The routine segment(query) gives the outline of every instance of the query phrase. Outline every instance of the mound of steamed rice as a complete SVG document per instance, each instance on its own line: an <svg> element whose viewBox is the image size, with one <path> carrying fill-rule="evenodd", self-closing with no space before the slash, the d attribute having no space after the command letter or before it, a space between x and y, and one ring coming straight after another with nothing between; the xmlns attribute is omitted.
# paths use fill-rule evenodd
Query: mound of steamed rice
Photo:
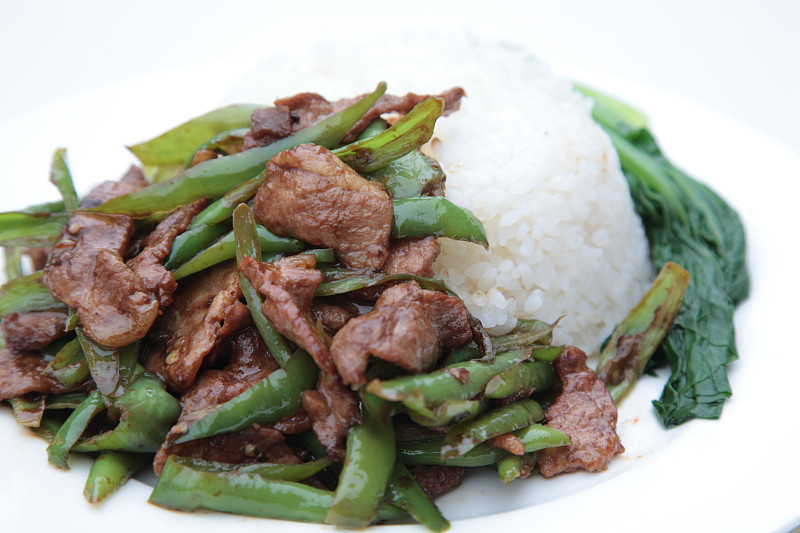
<svg viewBox="0 0 800 533"><path fill-rule="evenodd" d="M441 164L447 176L446 197L470 210L484 223L491 248L441 238L442 254L434 266L435 273L463 298L469 308L494 334L510 330L520 317L553 321L563 316L556 331L556 342L575 344L591 353L638 301L652 279L645 235L640 220L634 211L618 158L608 137L591 119L591 102L573 91L570 81L554 76L545 65L516 48L450 36L443 38L387 39L366 47L360 44L310 48L289 56L271 57L235 86L228 99L262 101L305 91L316 91L331 99L367 92L381 79L388 82L389 92L436 93L458 84L468 92L459 111L438 121L434 139L426 148Z"/></svg>

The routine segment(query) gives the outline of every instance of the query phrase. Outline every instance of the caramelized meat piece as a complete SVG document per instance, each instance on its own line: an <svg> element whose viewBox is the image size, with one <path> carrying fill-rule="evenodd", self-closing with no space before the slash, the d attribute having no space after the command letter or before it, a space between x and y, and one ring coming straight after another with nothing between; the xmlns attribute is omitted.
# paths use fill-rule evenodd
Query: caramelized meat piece
<svg viewBox="0 0 800 533"><path fill-rule="evenodd" d="M43 357L36 353L24 351L17 351L9 347L5 347L0 350L0 400L19 397L32 392L44 394L57 394L80 390L86 390L92 386L91 380L75 387L65 387L55 380L45 375L44 371L47 364Z"/></svg>
<svg viewBox="0 0 800 533"><path fill-rule="evenodd" d="M105 181L96 186L81 200L81 208L88 208L95 207L113 198L124 195L146 186L147 182L141 169L133 164L122 177L117 181Z"/></svg>
<svg viewBox="0 0 800 533"><path fill-rule="evenodd" d="M432 266L441 251L441 246L435 237L431 236L419 239L411 238L394 239L390 242L389 255L387 260L383 267L384 271L389 274L405 273L423 277L434 277Z"/></svg>
<svg viewBox="0 0 800 533"><path fill-rule="evenodd" d="M431 499L435 499L457 488L462 482L464 478L466 470L464 467L456 466L427 466L419 465L411 468L409 471L423 490Z"/></svg>
<svg viewBox="0 0 800 533"><path fill-rule="evenodd" d="M246 306L239 301L242 295L235 264L227 261L184 279L174 294L173 302L156 321L148 337L151 343L143 365L150 371L157 374L175 391L184 392L191 387L202 364L219 340L250 324L250 316Z"/></svg>
<svg viewBox="0 0 800 533"><path fill-rule="evenodd" d="M202 210L206 203L202 200L188 205L175 211L157 225L155 229L148 235L143 244L144 249L126 264L142 279L150 298L156 300L162 308L168 306L172 300L172 295L177 287L177 283L170 272L163 266L163 262L169 255L174 240L177 236L185 231L194 216Z"/></svg>
<svg viewBox="0 0 800 533"><path fill-rule="evenodd" d="M16 313L3 317L0 327L7 345L19 351L37 350L42 348L66 334L67 311L37 311L21 313Z"/></svg>
<svg viewBox="0 0 800 533"><path fill-rule="evenodd" d="M272 107L257 109L251 114L251 128L245 136L242 145L242 149L246 150L253 147L264 146L268 145L291 134L293 122L288 107L284 106Z"/></svg>
<svg viewBox="0 0 800 533"><path fill-rule="evenodd" d="M345 456L345 451L344 441L348 431L353 425L361 422L361 417L358 407L358 403L352 391L345 386L335 372L327 372L323 370L318 381L316 389L303 392L302 399L302 405L311 420L313 429L318 439L333 461L342 462Z"/></svg>
<svg viewBox="0 0 800 533"><path fill-rule="evenodd" d="M173 446L172 442L186 432L190 423L201 417L211 408L237 396L279 368L277 362L271 357L258 331L253 327L249 327L226 340L223 351L228 355L228 362L224 368L205 370L198 378L194 384L181 398L181 414L178 421L168 434L156 457L155 468L159 472L169 454L185 455L198 452L203 446L188 447L191 453L180 453L181 445Z"/></svg>
<svg viewBox="0 0 800 533"><path fill-rule="evenodd" d="M592 472L604 470L615 455L623 453L624 449L616 432L617 410L609 392L604 385L586 365L586 356L580 349L568 346L553 364L564 389L546 414L547 424L561 430L569 436L572 443L568 446L546 449L541 452L538 461L539 469L544 477L551 477L558 474L582 469Z"/></svg>
<svg viewBox="0 0 800 533"><path fill-rule="evenodd" d="M312 310L312 315L315 322L319 322L328 334L333 335L346 324L349 320L358 314L342 306L330 303L320 302L318 301L313 303Z"/></svg>
<svg viewBox="0 0 800 533"><path fill-rule="evenodd" d="M350 320L335 336L331 345L331 356L345 384L363 385L365 381L364 375L370 355L384 360L414 373L424 372L433 366L441 353L442 346L451 347L460 345L471 339L471 332L463 302L458 298L435 291L422 289L417 283L412 281L386 289L377 301L373 310L365 315Z"/></svg>
<svg viewBox="0 0 800 533"><path fill-rule="evenodd" d="M45 269L43 281L55 298L76 308L78 318L87 335L103 346L112 347L121 347L144 337L158 314L158 303L148 296L144 282L125 264L121 255L126 248L133 231L133 220L128 216L85 213L71 216L60 239L53 247Z"/></svg>
<svg viewBox="0 0 800 533"><path fill-rule="evenodd" d="M298 464L302 462L294 453L285 442L282 434L278 430L255 424L249 428L236 432L208 437L173 445L169 449L169 454L206 460L233 464L263 462L289 464ZM159 476L168 455L163 454L160 449L154 461L154 470Z"/></svg>
<svg viewBox="0 0 800 533"><path fill-rule="evenodd" d="M340 261L350 268L380 269L386 260L393 219L393 206L389 194L382 185L366 180L342 162L333 153L321 146L306 144L278 154L269 161L266 179L255 197L254 208L256 219L275 234L295 237L312 244L334 248Z"/></svg>
<svg viewBox="0 0 800 533"><path fill-rule="evenodd" d="M263 263L245 256L240 265L240 270L260 293L265 295L262 312L272 325L281 333L303 348L310 354L321 369L329 371L333 370L327 347L316 332L311 313L313 296L322 279L322 273L316 269L316 258L308 253L284 258L273 263Z"/></svg>

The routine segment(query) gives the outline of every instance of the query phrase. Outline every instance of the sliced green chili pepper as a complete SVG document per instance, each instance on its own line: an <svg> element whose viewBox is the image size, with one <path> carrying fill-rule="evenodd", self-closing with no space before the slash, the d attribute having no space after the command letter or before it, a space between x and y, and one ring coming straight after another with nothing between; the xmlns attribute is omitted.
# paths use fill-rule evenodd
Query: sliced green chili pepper
<svg viewBox="0 0 800 533"><path fill-rule="evenodd" d="M302 481L315 475L332 464L331 460L326 455L311 461L298 464L265 463L235 464L204 460L196 458L175 456L173 460L181 465L188 466L193 469L208 472L217 472L221 473L228 472L235 474L254 474L269 479L274 479L288 481Z"/></svg>
<svg viewBox="0 0 800 533"><path fill-rule="evenodd" d="M604 381L615 402L619 403L631 389L643 372L647 363L670 329L681 307L683 296L689 284L692 275L675 263L667 262L663 267L648 291L617 327L601 352L597 370L597 377Z"/></svg>
<svg viewBox="0 0 800 533"><path fill-rule="evenodd" d="M12 407L15 420L20 425L27 427L39 427L45 410L45 395L33 395L33 396L13 398L8 400Z"/></svg>
<svg viewBox="0 0 800 533"><path fill-rule="evenodd" d="M73 180L66 162L66 150L63 148L59 148L55 152L52 158L50 177L50 181L57 187L63 199L65 208L69 211L73 211L79 207L79 201L74 187Z"/></svg>
<svg viewBox="0 0 800 533"><path fill-rule="evenodd" d="M316 258L318 264L323 263L334 263L337 261L335 253L333 249L327 248L311 248L303 250L304 254L314 255Z"/></svg>
<svg viewBox="0 0 800 533"><path fill-rule="evenodd" d="M319 286L315 292L315 296L332 296L342 294L369 287L395 282L416 281L422 288L444 292L452 294L450 290L440 281L433 279L403 273L393 274L388 274L381 272L367 272L365 273L350 271L353 274L337 278L337 275L330 281L323 281Z"/></svg>
<svg viewBox="0 0 800 533"><path fill-rule="evenodd" d="M357 140L359 141L371 138L380 133L384 131L389 127L387 122L383 119L379 118L374 120L358 135Z"/></svg>
<svg viewBox="0 0 800 533"><path fill-rule="evenodd" d="M116 397L123 393L134 377L138 355L139 342L117 349L112 349L101 346L86 336L80 327L75 331L92 377L98 389L106 397Z"/></svg>
<svg viewBox="0 0 800 533"><path fill-rule="evenodd" d="M86 398L88 394L84 392L71 392L69 393L50 395L46 397L46 409L50 410L66 409L75 410Z"/></svg>
<svg viewBox="0 0 800 533"><path fill-rule="evenodd" d="M19 247L2 247L4 263L4 269L5 279L8 281L18 278L24 275L23 272L22 260L23 254L23 248Z"/></svg>
<svg viewBox="0 0 800 533"><path fill-rule="evenodd" d="M7 246L42 247L51 245L56 242L68 219L68 215L61 213L28 213L11 211L0 213L0 245Z"/></svg>
<svg viewBox="0 0 800 533"><path fill-rule="evenodd" d="M173 276L178 280L222 262L235 257L236 239L232 231L217 239L218 240L173 271ZM279 237L272 233L263 226L256 224L256 234L259 241L262 254L275 252L294 253L302 251L306 246L303 242L292 238L284 237Z"/></svg>
<svg viewBox="0 0 800 533"><path fill-rule="evenodd" d="M498 474L501 481L506 485L510 485L516 479L529 477L536 469L537 459L537 452L525 453L523 456L509 455L499 460L497 464Z"/></svg>
<svg viewBox="0 0 800 533"><path fill-rule="evenodd" d="M394 221L391 235L395 238L437 236L476 243L488 248L489 244L482 222L469 211L440 196L429 196L397 199L393 201L394 209Z"/></svg>
<svg viewBox="0 0 800 533"><path fill-rule="evenodd" d="M333 151L342 161L358 172L368 173L378 169L418 148L430 140L433 133L435 123L444 109L444 100L436 97L431 97L415 106L411 111L389 128L372 137L354 142Z"/></svg>
<svg viewBox="0 0 800 533"><path fill-rule="evenodd" d="M90 503L99 503L120 487L140 469L151 461L151 455L114 452L104 452L94 460L89 472L83 493L85 499Z"/></svg>
<svg viewBox="0 0 800 533"><path fill-rule="evenodd" d="M263 299L261 295L244 275L239 273L239 283L254 323L266 344L271 354L282 368L286 366L291 356L291 352L287 342L281 334L271 325L262 312ZM262 254L253 212L246 204L240 204L234 212L233 217L234 234L236 239L235 253L238 266L240 265L243 257L261 258Z"/></svg>
<svg viewBox="0 0 800 533"><path fill-rule="evenodd" d="M190 424L187 432L175 440L176 444L196 439L245 429L255 423L265 424L274 422L295 412L300 408L301 393L305 390L312 389L316 383L318 369L309 354L303 350L298 350L291 357L284 368L274 372L242 393L228 401L213 407L201 418Z"/></svg>
<svg viewBox="0 0 800 533"><path fill-rule="evenodd" d="M432 531L439 532L449 529L450 525L449 521L445 519L436 505L421 488L415 479L400 461L396 461L386 492L386 498L388 502L405 510L416 520Z"/></svg>
<svg viewBox="0 0 800 533"><path fill-rule="evenodd" d="M111 451L154 452L159 449L171 427L179 417L180 409L179 401L167 392L162 381L158 377L143 373L134 381L120 397L114 400L113 407L121 412L119 424L112 429L80 441L73 447L73 451Z"/></svg>
<svg viewBox="0 0 800 533"><path fill-rule="evenodd" d="M352 427L348 433L346 447L346 457L334 498L325 519L325 523L351 528L363 528L378 519L378 507L381 502L395 462L395 450L394 433L391 420L385 425L372 417L368 411L363 411L363 423Z"/></svg>
<svg viewBox="0 0 800 533"><path fill-rule="evenodd" d="M54 379L66 387L73 387L85 381L89 378L90 374L88 363L84 356L78 337L68 342L59 350L51 361L47 365L44 370L45 375Z"/></svg>
<svg viewBox="0 0 800 533"><path fill-rule="evenodd" d="M253 197L264 182L266 175L266 169L256 177L242 183L233 188L208 206L195 217L190 224L189 229L195 228L203 224L211 224L227 220L231 217L235 208L241 203L245 203Z"/></svg>
<svg viewBox="0 0 800 533"><path fill-rule="evenodd" d="M68 306L54 298L48 288L42 284L43 272L40 271L16 278L4 284L0 289L0 316L5 316L15 312L19 312L64 309Z"/></svg>
<svg viewBox="0 0 800 533"><path fill-rule="evenodd" d="M48 202L32 205L19 210L20 213L32 214L51 213L63 213L66 208L63 200L57 200L59 201Z"/></svg>
<svg viewBox="0 0 800 533"><path fill-rule="evenodd" d="M415 150L366 175L367 178L384 184L391 194L393 198L398 199L419 196L444 181L445 175L440 165L433 159L426 156L419 150Z"/></svg>
<svg viewBox="0 0 800 533"><path fill-rule="evenodd" d="M446 465L472 467L485 466L494 464L511 453L500 448L493 448L489 443L484 442L462 455L445 459L441 455L442 440L427 440L429 441L397 442L397 451L401 461L406 465ZM532 425L512 433L523 442L526 452L532 452L551 447L570 445L570 440L563 432L558 429L538 424Z"/></svg>
<svg viewBox="0 0 800 533"><path fill-rule="evenodd" d="M39 427L29 427L28 429L35 435L50 443L58 432L64 422L62 418L48 416L44 416L40 422Z"/></svg>
<svg viewBox="0 0 800 533"><path fill-rule="evenodd" d="M194 162L195 156L201 151L207 150L212 151L220 155L230 155L241 151L244 136L249 132L250 127L243 127L224 131L212 137L197 147L184 161L183 168L189 168Z"/></svg>
<svg viewBox="0 0 800 533"><path fill-rule="evenodd" d="M520 429L540 420L544 417L544 409L534 400L529 399L494 409L478 417L457 424L450 428L443 439L441 452L444 459L462 455L481 443L486 441L493 437Z"/></svg>
<svg viewBox="0 0 800 533"><path fill-rule="evenodd" d="M220 223L209 225L202 225L186 231L177 236L173 242L170 254L164 264L165 268L172 271L184 264L210 245L217 239L231 230L231 226L229 222L225 221Z"/></svg>
<svg viewBox="0 0 800 533"><path fill-rule="evenodd" d="M330 148L336 145L359 119L385 91L386 86L382 82L376 90L347 108L316 124L267 146L250 149L237 154L206 161L185 170L169 181L160 182L119 197L114 198L90 210L99 212L127 214L136 217L148 216L154 213L171 211L189 202L204 198L218 197L237 185L258 175L264 168L265 163L279 152L304 143L314 143Z"/></svg>
<svg viewBox="0 0 800 533"><path fill-rule="evenodd" d="M484 394L489 398L499 399L516 394L522 391L526 393L544 390L550 387L556 381L556 375L551 363L543 361L525 361L493 377L487 384Z"/></svg>
<svg viewBox="0 0 800 533"><path fill-rule="evenodd" d="M538 352L539 360L554 360L563 348L558 347L558 353L552 354L553 350L541 351L542 346L552 342L552 334L555 324L549 324L538 321L523 321L508 334L489 339L495 351L506 351L514 349L530 348ZM475 343L471 342L465 345L452 350L445 360L446 365L477 359L482 355Z"/></svg>
<svg viewBox="0 0 800 533"><path fill-rule="evenodd" d="M83 433L91 420L106 407L100 390L95 390L69 415L52 439L47 449L48 461L58 467L64 469L69 469L67 461L70 451Z"/></svg>
<svg viewBox="0 0 800 533"><path fill-rule="evenodd" d="M368 392L388 400L404 402L409 408L418 407L415 397L422 398L428 407L434 407L448 400L468 400L482 392L487 382L495 375L529 357L529 350L515 350L499 354L490 362L469 361L443 368L427 374L400 377L389 381L373 380L369 382L366 388ZM451 372L466 372L469 378L464 382L456 378ZM410 399L411 406L406 403Z"/></svg>
<svg viewBox="0 0 800 533"><path fill-rule="evenodd" d="M152 139L130 146L129 149L143 164L151 166L180 165L195 152L200 145L212 137L232 129L250 126L250 118L253 111L264 106L255 104L235 104L213 110L200 116L191 119Z"/></svg>
<svg viewBox="0 0 800 533"><path fill-rule="evenodd" d="M464 420L471 419L486 410L487 402L480 400L448 400L433 408L428 407L422 395L413 393L405 400L404 404L409 407L408 414L413 421L422 426L434 427L445 426Z"/></svg>

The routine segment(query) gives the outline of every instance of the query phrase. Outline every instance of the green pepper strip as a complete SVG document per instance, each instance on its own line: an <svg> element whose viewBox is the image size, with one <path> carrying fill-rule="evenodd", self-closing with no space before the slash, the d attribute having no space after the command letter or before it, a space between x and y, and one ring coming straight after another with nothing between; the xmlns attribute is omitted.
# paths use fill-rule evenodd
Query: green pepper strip
<svg viewBox="0 0 800 533"><path fill-rule="evenodd" d="M231 217L235 208L241 203L245 203L253 197L264 182L267 173L266 169L256 177L242 183L233 188L223 196L212 203L197 215L193 219L189 226L189 230L205 224L212 224L224 221Z"/></svg>
<svg viewBox="0 0 800 533"><path fill-rule="evenodd" d="M442 440L429 440L427 441L405 442L397 442L397 450L401 460L406 465L446 465L470 467L488 466L496 463L501 459L511 454L505 450L498 448L494 448L487 442L482 443L463 455L445 459L441 455ZM538 424L532 424L531 426L512 432L524 443L526 452L532 452L551 447L570 445L570 440L563 432L558 429Z"/></svg>
<svg viewBox="0 0 800 533"><path fill-rule="evenodd" d="M250 123L248 121L248 127L236 128L224 131L212 137L197 147L186 159L183 164L183 168L187 168L193 165L194 159L198 152L205 150L210 150L215 152L220 155L230 155L241 151L244 136L250 131L249 127Z"/></svg>
<svg viewBox="0 0 800 533"><path fill-rule="evenodd" d="M407 413L414 422L422 426L431 427L447 426L456 422L473 418L486 410L488 404L482 400L448 400L433 408L428 407L422 395L417 393L413 393L404 402L406 406L410 406Z"/></svg>
<svg viewBox="0 0 800 533"><path fill-rule="evenodd" d="M66 305L53 297L48 288L42 284L43 272L40 271L16 278L4 284L0 289L0 317L16 312L20 313L30 311L65 309Z"/></svg>
<svg viewBox="0 0 800 533"><path fill-rule="evenodd" d="M529 357L529 350L515 350L499 354L490 362L470 361L449 366L427 374L400 377L389 381L373 380L367 384L366 391L388 400L404 402L409 408L418 407L413 401L413 396L419 395L428 407L434 407L448 400L468 400L481 393L488 382L493 376ZM463 369L469 372L469 379L464 383L449 373L449 369ZM411 406L405 402L410 399Z"/></svg>
<svg viewBox="0 0 800 533"><path fill-rule="evenodd" d="M542 345L552 343L552 334L555 324L549 324L539 321L527 321L517 326L508 334L490 339L495 351L506 351L514 349L529 348L535 349ZM477 346L473 342L450 351L445 361L447 365L476 359L482 356ZM558 353L552 354L553 350L538 353L540 360L552 360L560 354L562 348L558 347Z"/></svg>
<svg viewBox="0 0 800 533"><path fill-rule="evenodd" d="M120 421L115 428L80 441L72 449L80 452L107 451L156 452L164 441L169 430L178 418L180 411L179 402L165 390L163 382L157 377L143 373L133 382L121 396L114 401L113 407L121 412Z"/></svg>
<svg viewBox="0 0 800 533"><path fill-rule="evenodd" d="M4 262L4 272L6 281L12 280L23 276L23 268L22 264L23 248L17 247L2 247L2 250Z"/></svg>
<svg viewBox="0 0 800 533"><path fill-rule="evenodd" d="M669 331L681 307L683 297L692 276L680 266L672 262L667 261L647 292L615 330L601 352L597 373L598 377L605 382L615 402L619 403L632 388L642 373L651 357Z"/></svg>
<svg viewBox="0 0 800 533"><path fill-rule="evenodd" d="M261 295L244 275L239 273L239 283L254 323L272 355L281 367L285 368L291 356L289 345L282 335L272 326L262 312L263 299ZM255 220L252 210L245 204L240 204L234 212L233 217L234 234L236 239L235 253L238 266L242 259L245 255L254 258L261 258L262 254L257 232Z"/></svg>
<svg viewBox="0 0 800 533"><path fill-rule="evenodd" d="M444 100L437 97L431 97L418 104L407 114L389 128L372 137L354 142L333 151L341 160L359 173L366 173L374 171L420 147L430 140L433 133L435 122L441 115L444 109Z"/></svg>
<svg viewBox="0 0 800 533"><path fill-rule="evenodd" d="M15 211L0 213L0 246L11 246L40 247L48 246L55 243L68 219L68 215L61 213L27 213Z"/></svg>
<svg viewBox="0 0 800 533"><path fill-rule="evenodd" d="M298 350L291 357L284 368L274 372L244 392L228 401L211 408L205 415L190 425L186 433L175 440L176 444L196 439L240 430L248 427L254 423L267 424L276 421L297 411L301 405L300 400L302 391L313 388L316 383L318 369L309 355L304 350Z"/></svg>
<svg viewBox="0 0 800 533"><path fill-rule="evenodd" d="M362 98L349 107L316 124L267 146L250 149L237 154L206 161L185 170L170 180L153 184L128 194L114 198L90 210L92 211L125 214L136 217L145 217L157 212L168 212L195 200L220 196L237 185L258 175L268 160L281 151L306 143L314 143L330 148L336 145L359 119L385 91L386 85L381 83L374 92Z"/></svg>
<svg viewBox="0 0 800 533"><path fill-rule="evenodd" d="M494 409L476 418L460 422L449 429L444 438L441 451L443 458L447 458L463 455L479 444L499 435L520 429L538 421L544 417L544 409L534 400L528 399Z"/></svg>
<svg viewBox="0 0 800 533"><path fill-rule="evenodd" d="M46 410L52 410L65 409L74 410L85 400L88 394L84 392L71 392L67 393L46 396Z"/></svg>
<svg viewBox="0 0 800 533"><path fill-rule="evenodd" d="M150 462L150 455L113 452L103 452L92 463L83 492L84 498L90 503L99 503L104 500L120 487L140 469Z"/></svg>
<svg viewBox="0 0 800 533"><path fill-rule="evenodd" d="M75 444L85 430L92 418L105 408L103 397L99 390L95 390L74 410L64 422L56 433L47 449L48 461L58 467L64 469L69 469L67 462L70 450Z"/></svg>
<svg viewBox="0 0 800 533"><path fill-rule="evenodd" d="M511 455L504 457L498 461L497 466L499 478L504 484L508 486L516 479L529 477L536 469L537 455L536 451L530 453L526 453L522 456Z"/></svg>
<svg viewBox="0 0 800 533"><path fill-rule="evenodd" d="M68 166L66 162L66 150L63 148L58 148L54 153L52 159L50 175L50 180L58 189L63 199L65 208L70 212L78 208L79 202Z"/></svg>
<svg viewBox="0 0 800 533"><path fill-rule="evenodd" d="M327 456L323 456L317 459L299 464L262 463L242 464L235 464L212 461L189 457L174 456L173 460L181 465L188 466L196 470L211 472L241 474L254 474L269 479L274 479L286 481L301 481L316 475L324 469L333 464Z"/></svg>
<svg viewBox="0 0 800 533"><path fill-rule="evenodd" d="M191 119L152 139L130 146L129 150L145 165L152 166L180 165L196 151L197 147L210 138L232 129L249 126L251 114L254 110L263 106L255 104L235 104L213 110L202 115Z"/></svg>
<svg viewBox="0 0 800 533"><path fill-rule="evenodd" d="M209 472L178 463L174 456L170 456L165 463L160 477L149 499L151 503L171 509L194 510L201 508L250 516L322 523L333 499L333 493L295 482L267 479L254 473Z"/></svg>
<svg viewBox="0 0 800 533"><path fill-rule="evenodd" d="M81 347L79 339L75 338L65 344L56 354L52 360L48 363L43 372L47 376L54 379L66 387L73 387L87 380L90 376L90 372L88 364Z"/></svg>
<svg viewBox="0 0 800 533"><path fill-rule="evenodd" d="M394 219L392 231L392 238L436 236L471 242L481 245L488 249L489 243L482 222L468 210L453 203L449 200L440 196L424 196L420 197L404 198L393 200L394 212Z"/></svg>
<svg viewBox="0 0 800 533"><path fill-rule="evenodd" d="M352 427L348 433L346 445L346 456L335 495L325 519L326 523L349 528L364 528L378 518L378 507L381 502L395 462L395 445L393 428L391 420L385 425L372 417L368 411L363 411L363 423Z"/></svg>
<svg viewBox="0 0 800 533"><path fill-rule="evenodd" d="M400 461L396 461L386 492L386 498L389 503L405 510L416 520L432 531L439 532L444 531L450 528L450 523L441 513L437 506L421 488L415 479Z"/></svg>
<svg viewBox="0 0 800 533"><path fill-rule="evenodd" d="M49 443L53 440L56 435L63 424L63 419L55 417L44 416L40 422L39 427L29 427L28 429L36 436L41 438Z"/></svg>
<svg viewBox="0 0 800 533"><path fill-rule="evenodd" d="M173 271L188 261L220 237L230 231L231 227L228 221L210 225L202 225L186 231L177 236L173 242L170 254L164 264L168 270Z"/></svg>
<svg viewBox="0 0 800 533"><path fill-rule="evenodd" d="M101 346L87 337L81 328L76 328L75 331L81 348L87 362L90 373L98 389L107 397L121 396L134 377L138 355L139 342L117 349L112 349Z"/></svg>
<svg viewBox="0 0 800 533"><path fill-rule="evenodd" d="M420 196L436 185L442 183L445 179L445 175L440 165L433 159L426 156L419 150L415 150L366 175L368 179L384 184L392 197L396 199Z"/></svg>
<svg viewBox="0 0 800 533"><path fill-rule="evenodd" d="M12 398L8 400L12 407L15 420L18 424L27 427L38 427L41 423L45 409L45 396L41 395L35 398L25 397Z"/></svg>
<svg viewBox="0 0 800 533"><path fill-rule="evenodd" d="M552 366L549 362L541 361L524 361L518 365L510 368L492 378L487 384L485 394L488 398L499 399L514 395L522 391L527 394L549 388L556 380L556 376Z"/></svg>
<svg viewBox="0 0 800 533"><path fill-rule="evenodd" d="M236 237L232 231L222 237L188 261L172 272L174 279L178 280L222 262L235 257ZM261 253L281 252L288 253L296 253L302 251L305 247L304 243L296 239L285 237L278 237L261 225L256 225L256 234L260 244Z"/></svg>

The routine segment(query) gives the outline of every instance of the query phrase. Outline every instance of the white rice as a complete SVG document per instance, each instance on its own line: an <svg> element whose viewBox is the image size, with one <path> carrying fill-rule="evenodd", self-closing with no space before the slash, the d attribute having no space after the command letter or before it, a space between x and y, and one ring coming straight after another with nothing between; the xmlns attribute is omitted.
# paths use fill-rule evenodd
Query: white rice
<svg viewBox="0 0 800 533"><path fill-rule="evenodd" d="M558 342L569 342L591 352L636 303L649 285L651 270L643 228L635 212L612 143L590 117L591 101L572 91L570 81L553 76L546 66L519 49L452 36L387 39L369 45L349 44L311 48L288 57L273 56L234 88L229 100L262 101L303 91L317 91L331 99L366 92L381 80L387 80L390 92L437 92L459 84L468 92L460 111L438 121L434 140L427 148L447 172L446 197L471 210L484 223L490 243L488 251L477 245L442 238L442 254L434 266L435 272L464 299L469 309L495 334L510 330L520 317L553 321L563 316L556 333Z"/></svg>

